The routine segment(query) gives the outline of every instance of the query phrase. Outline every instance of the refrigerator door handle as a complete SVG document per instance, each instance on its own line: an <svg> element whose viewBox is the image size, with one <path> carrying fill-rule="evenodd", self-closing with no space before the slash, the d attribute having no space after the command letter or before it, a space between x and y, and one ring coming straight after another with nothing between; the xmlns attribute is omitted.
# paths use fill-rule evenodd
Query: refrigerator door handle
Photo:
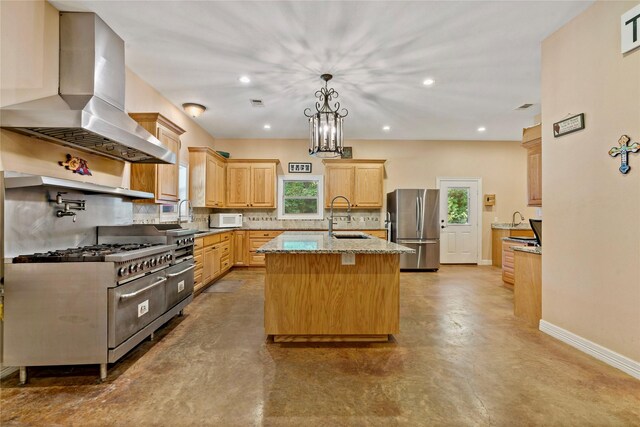
<svg viewBox="0 0 640 427"><path fill-rule="evenodd" d="M423 237L424 223L424 200L421 196L420 201L420 221L419 219L420 228L419 232L421 237Z"/></svg>
<svg viewBox="0 0 640 427"><path fill-rule="evenodd" d="M435 240L428 241L410 240L398 240L397 243L401 245L402 244L406 243L409 244L417 244L422 245L431 244L435 244L438 242Z"/></svg>
<svg viewBox="0 0 640 427"><path fill-rule="evenodd" d="M418 235L420 228L420 219L419 210L420 212L419 196L417 196L416 199L416 232Z"/></svg>

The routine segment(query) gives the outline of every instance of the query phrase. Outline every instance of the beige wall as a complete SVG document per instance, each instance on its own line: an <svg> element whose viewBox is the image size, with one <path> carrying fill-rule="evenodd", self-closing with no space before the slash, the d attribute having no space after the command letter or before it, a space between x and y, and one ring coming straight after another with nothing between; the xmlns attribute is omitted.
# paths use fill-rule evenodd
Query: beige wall
<svg viewBox="0 0 640 427"><path fill-rule="evenodd" d="M59 40L58 11L48 3L43 1L7 2L3 0L0 4L0 59L0 107L56 94L58 85L58 56ZM4 129L0 131L0 170L11 170L93 182L108 185L129 187L129 165L124 162L112 160L31 138ZM187 147L191 145L213 145L213 137L190 118L134 73L127 69L125 109L131 112L159 112L187 131L182 137L181 157L184 162L188 157ZM86 159L94 175L90 177L76 175L58 166L57 162L65 158L66 152Z"/></svg>
<svg viewBox="0 0 640 427"><path fill-rule="evenodd" d="M492 207L483 207L483 238L482 259L487 260L491 258L491 234L490 225L497 216L499 222L510 222L513 211L518 210L527 218L535 217L535 209L526 207L526 150L520 147L519 142L493 141L389 141L358 140L347 141L345 145L353 147L353 158L386 159L385 193L398 188L435 188L437 177L479 177L483 179L483 194L492 193L496 194L496 205ZM313 173L322 174L324 169L321 160L308 156L308 142L304 140L228 140L216 139L215 149L231 152L232 157L245 158L277 158L281 160L279 174L286 170L288 162L313 162Z"/></svg>
<svg viewBox="0 0 640 427"><path fill-rule="evenodd" d="M634 360L640 362L640 154L629 154L631 170L626 176L619 173L620 158L611 159L607 153L622 134L628 134L635 141L640 142L640 49L623 56L620 52L620 16L639 3L599 1L543 42L542 51L543 193L544 194L543 319ZM586 129L560 138L553 138L551 125L569 114L585 113Z"/></svg>

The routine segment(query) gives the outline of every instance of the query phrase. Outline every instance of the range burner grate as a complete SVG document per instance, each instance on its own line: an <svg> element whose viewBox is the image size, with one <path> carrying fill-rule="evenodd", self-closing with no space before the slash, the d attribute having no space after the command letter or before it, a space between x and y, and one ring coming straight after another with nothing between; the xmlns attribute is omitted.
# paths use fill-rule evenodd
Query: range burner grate
<svg viewBox="0 0 640 427"><path fill-rule="evenodd" d="M123 244L100 244L81 247L49 251L45 253L36 253L28 255L20 255L12 260L15 263L47 262L53 263L58 262L97 262L104 261L104 257L108 255L138 250L160 245L160 243L144 243L140 244L132 243L125 243Z"/></svg>

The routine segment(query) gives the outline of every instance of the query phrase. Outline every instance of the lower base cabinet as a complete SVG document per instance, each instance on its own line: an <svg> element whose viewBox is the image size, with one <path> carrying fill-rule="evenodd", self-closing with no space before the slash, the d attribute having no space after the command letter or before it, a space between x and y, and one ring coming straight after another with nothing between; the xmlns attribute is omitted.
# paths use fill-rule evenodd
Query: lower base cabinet
<svg viewBox="0 0 640 427"><path fill-rule="evenodd" d="M229 270L231 266L232 238L232 232L226 232L196 239L194 250L195 267L194 280L195 292L198 292L220 277Z"/></svg>
<svg viewBox="0 0 640 427"><path fill-rule="evenodd" d="M502 241L502 281L513 286L515 282L515 262L514 251L511 247L518 246L526 246L526 244L512 241Z"/></svg>

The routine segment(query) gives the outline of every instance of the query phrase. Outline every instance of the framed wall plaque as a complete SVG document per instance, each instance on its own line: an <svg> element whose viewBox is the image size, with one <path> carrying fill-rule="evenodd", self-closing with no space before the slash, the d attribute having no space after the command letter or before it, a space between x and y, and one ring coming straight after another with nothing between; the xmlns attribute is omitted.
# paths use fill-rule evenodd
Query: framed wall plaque
<svg viewBox="0 0 640 427"><path fill-rule="evenodd" d="M288 172L291 173L311 173L312 171L312 163L295 163L292 162L288 163Z"/></svg>
<svg viewBox="0 0 640 427"><path fill-rule="evenodd" d="M553 133L554 137L559 137L585 128L584 112L574 116L572 116L567 118L553 124Z"/></svg>

